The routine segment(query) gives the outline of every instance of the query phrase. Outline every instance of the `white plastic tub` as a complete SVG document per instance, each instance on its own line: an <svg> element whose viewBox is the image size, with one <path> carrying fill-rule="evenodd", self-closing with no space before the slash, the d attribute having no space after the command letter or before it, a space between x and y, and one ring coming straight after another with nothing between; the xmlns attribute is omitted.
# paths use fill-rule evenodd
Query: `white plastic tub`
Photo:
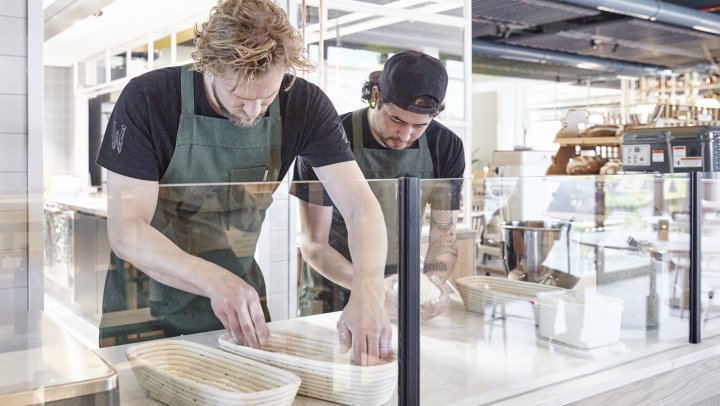
<svg viewBox="0 0 720 406"><path fill-rule="evenodd" d="M537 292L539 311L539 334L548 339L584 349L588 349L618 343L620 336L620 328L623 309L623 299L587 291L568 291Z"/></svg>

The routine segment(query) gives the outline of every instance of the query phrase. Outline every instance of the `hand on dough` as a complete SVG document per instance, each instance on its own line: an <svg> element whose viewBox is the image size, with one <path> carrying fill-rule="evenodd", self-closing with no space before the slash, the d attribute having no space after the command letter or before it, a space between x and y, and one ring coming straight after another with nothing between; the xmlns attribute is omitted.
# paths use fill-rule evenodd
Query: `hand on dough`
<svg viewBox="0 0 720 406"><path fill-rule="evenodd" d="M425 274L421 274L420 283L420 316L421 320L426 321L431 319L442 313L447 307L449 299L448 289L439 285L440 281L437 276L429 277ZM388 315L391 319L398 319L399 289L398 276L395 274L385 278L385 308Z"/></svg>

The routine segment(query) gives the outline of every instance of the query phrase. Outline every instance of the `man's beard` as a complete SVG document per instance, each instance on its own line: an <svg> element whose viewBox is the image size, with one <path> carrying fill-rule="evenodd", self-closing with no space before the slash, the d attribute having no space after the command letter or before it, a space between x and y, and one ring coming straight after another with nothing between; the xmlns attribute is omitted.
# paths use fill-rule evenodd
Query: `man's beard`
<svg viewBox="0 0 720 406"><path fill-rule="evenodd" d="M239 115L232 112L223 104L218 96L216 90L215 83L213 80L212 87L213 95L217 103L220 110L226 117L231 122L236 126L240 128L248 128L253 127L258 124L260 120L264 117L267 111L267 107L263 108L258 116L254 120L250 120L243 111L239 111Z"/></svg>

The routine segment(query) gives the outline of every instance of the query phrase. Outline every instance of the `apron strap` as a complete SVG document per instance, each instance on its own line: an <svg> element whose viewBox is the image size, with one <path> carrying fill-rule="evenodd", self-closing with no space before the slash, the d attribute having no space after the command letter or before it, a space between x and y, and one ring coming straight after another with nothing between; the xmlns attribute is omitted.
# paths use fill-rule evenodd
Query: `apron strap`
<svg viewBox="0 0 720 406"><path fill-rule="evenodd" d="M357 110L353 111L352 116L353 145L353 149L356 153L360 152L364 150L363 123L363 115L366 114L367 108Z"/></svg>
<svg viewBox="0 0 720 406"><path fill-rule="evenodd" d="M186 116L193 115L195 110L194 95L194 74L190 64L181 67L181 96L182 114Z"/></svg>

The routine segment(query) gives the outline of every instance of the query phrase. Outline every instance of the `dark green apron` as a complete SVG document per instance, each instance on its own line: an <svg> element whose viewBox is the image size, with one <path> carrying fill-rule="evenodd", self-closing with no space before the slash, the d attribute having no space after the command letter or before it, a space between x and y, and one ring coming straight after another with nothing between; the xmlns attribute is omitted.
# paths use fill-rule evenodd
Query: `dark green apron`
<svg viewBox="0 0 720 406"><path fill-rule="evenodd" d="M363 122L367 114L367 108L352 112L353 136L353 153L358 164L366 179L393 179L401 177L415 177L423 179L434 178L432 161L425 133L418 138L418 148L409 148L401 150L364 148ZM303 316L342 310L349 299L350 291L328 280L303 261L301 272L301 283L299 297L299 315ZM388 249L385 271L386 275L397 273L398 253L397 182L370 181L369 185L379 202L383 211L387 231ZM334 206L331 228L329 234L329 244L351 262L346 225L340 212ZM421 216L427 201L428 193L422 193L421 206Z"/></svg>
<svg viewBox="0 0 720 406"><path fill-rule="evenodd" d="M266 320L269 321L264 278L253 256L266 211L271 203L275 184L262 184L228 185L227 182L251 182L276 181L280 173L282 128L278 96L270 106L268 115L260 119L258 124L249 128L239 128L226 119L195 115L193 73L186 65L181 72L182 109L175 148L172 159L160 183L158 202L151 225L186 252L214 263L239 276L258 291ZM222 329L222 325L213 312L208 298L196 295L150 280L150 306L152 315L162 319L167 336ZM113 300L113 295L125 293L109 291L106 283L104 302Z"/></svg>

